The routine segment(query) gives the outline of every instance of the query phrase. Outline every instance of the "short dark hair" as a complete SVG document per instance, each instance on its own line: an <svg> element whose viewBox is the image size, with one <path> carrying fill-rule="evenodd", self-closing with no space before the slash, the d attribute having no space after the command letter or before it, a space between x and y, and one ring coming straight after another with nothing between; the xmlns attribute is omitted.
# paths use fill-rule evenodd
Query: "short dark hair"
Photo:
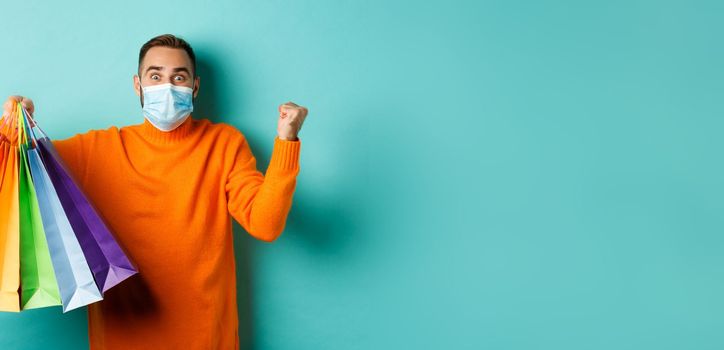
<svg viewBox="0 0 724 350"><path fill-rule="evenodd" d="M192 76L196 76L196 59L193 50L188 42L183 39L171 34L164 34L155 37L146 42L140 49L138 64L139 73L140 75L141 64L145 56L150 49L154 47L166 47L179 49L183 49L188 55L192 63L193 72Z"/></svg>

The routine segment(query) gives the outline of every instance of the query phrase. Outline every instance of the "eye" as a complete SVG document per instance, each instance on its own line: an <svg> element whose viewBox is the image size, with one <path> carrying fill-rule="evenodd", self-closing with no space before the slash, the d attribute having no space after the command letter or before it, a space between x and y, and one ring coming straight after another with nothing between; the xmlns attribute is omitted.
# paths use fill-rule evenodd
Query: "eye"
<svg viewBox="0 0 724 350"><path fill-rule="evenodd" d="M185 77L180 75L178 75L174 77L174 80L177 81L184 81L185 79Z"/></svg>
<svg viewBox="0 0 724 350"><path fill-rule="evenodd" d="M160 80L160 75L156 74L152 74L150 78L153 80Z"/></svg>

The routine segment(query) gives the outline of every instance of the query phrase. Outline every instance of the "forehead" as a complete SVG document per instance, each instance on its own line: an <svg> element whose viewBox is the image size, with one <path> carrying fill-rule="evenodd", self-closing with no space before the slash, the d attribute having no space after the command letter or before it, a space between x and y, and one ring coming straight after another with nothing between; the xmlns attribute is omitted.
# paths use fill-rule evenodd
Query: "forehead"
<svg viewBox="0 0 724 350"><path fill-rule="evenodd" d="M181 49L165 47L153 47L147 51L147 52L143 59L141 69L144 71L146 67L153 66L158 66L168 68L186 67L190 72L192 69L192 64L190 58L185 50Z"/></svg>

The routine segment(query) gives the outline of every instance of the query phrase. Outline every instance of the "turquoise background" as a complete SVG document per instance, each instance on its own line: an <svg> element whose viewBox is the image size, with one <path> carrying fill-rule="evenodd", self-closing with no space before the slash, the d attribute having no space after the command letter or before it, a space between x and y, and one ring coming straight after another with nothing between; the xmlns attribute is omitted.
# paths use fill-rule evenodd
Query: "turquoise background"
<svg viewBox="0 0 724 350"><path fill-rule="evenodd" d="M140 46L154 35L170 32L189 40L197 52L202 80L196 116L234 124L249 138L262 170L266 170L276 129L276 107L291 99L311 110L300 135L303 145L297 191L285 233L273 244L255 241L236 225L240 328L245 349L724 349L724 168L722 164L724 100L724 2L718 1L284 1L226 1L18 2L2 4L0 97L18 93L35 99L38 120L53 138L64 138L85 130L140 123L143 117L131 85ZM59 307L0 316L0 349L79 349L87 347L85 308L63 315Z"/></svg>

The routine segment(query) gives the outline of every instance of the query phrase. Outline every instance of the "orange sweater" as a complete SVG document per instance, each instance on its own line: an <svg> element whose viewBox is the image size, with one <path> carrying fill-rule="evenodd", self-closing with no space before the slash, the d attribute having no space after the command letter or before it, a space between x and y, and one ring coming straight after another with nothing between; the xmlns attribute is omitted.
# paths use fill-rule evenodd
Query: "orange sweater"
<svg viewBox="0 0 724 350"><path fill-rule="evenodd" d="M275 137L271 160L265 176L257 170L255 158L243 134L228 124L211 122L206 119L196 119L192 116L172 132L162 132L145 120L140 124L91 131L53 142L69 168L138 268L139 273L106 292L104 300L88 306L90 348L96 349L237 349L239 345L235 269L231 214L252 237L271 242L283 231L294 193L299 166L300 141L286 141Z"/></svg>

